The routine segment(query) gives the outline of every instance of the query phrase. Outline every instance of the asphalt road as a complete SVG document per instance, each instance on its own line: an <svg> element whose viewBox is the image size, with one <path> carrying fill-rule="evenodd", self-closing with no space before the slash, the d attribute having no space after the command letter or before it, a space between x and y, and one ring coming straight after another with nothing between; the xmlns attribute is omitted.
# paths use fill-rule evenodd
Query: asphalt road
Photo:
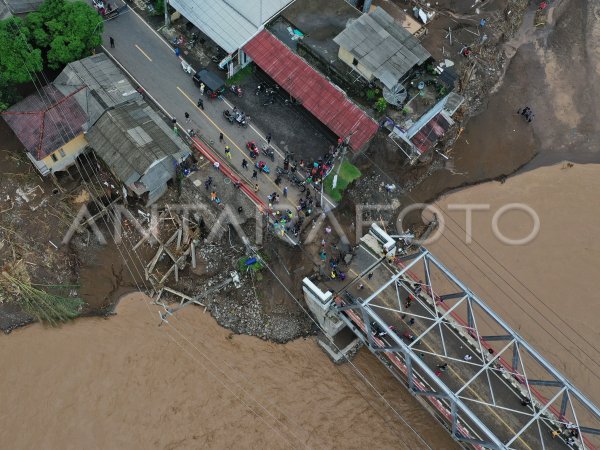
<svg viewBox="0 0 600 450"><path fill-rule="evenodd" d="M174 49L129 7L115 19L106 22L103 37L103 48L106 53L113 57L130 76L144 89L145 93L155 101L167 115L176 118L180 127L186 130L193 129L208 140L213 142L221 161L237 171L238 175L252 187L258 184L259 188L258 194L264 203L268 203L267 196L275 192L280 195L280 205L286 204L282 189L288 186L288 199L291 207L298 204L300 192L285 179L279 187L275 183L276 174L275 167L283 165L283 152L276 148L275 163L263 156L256 159L265 161L271 170L269 175L258 171L257 179L253 179L253 163L246 148L246 142L253 141L259 146L266 143L265 133L251 124L247 129L229 123L222 116L224 110L233 107L223 99L210 99L206 96L201 96L199 88L195 86L190 75L182 69L180 58L175 55ZM247 170L242 169L242 161L245 157L251 167ZM225 144L231 147L231 159L225 156ZM196 107L199 97L203 97L204 109ZM115 48L110 47L109 37L114 38ZM184 118L187 111L191 116L188 124ZM219 142L219 132L224 134L224 142ZM324 203L334 206L327 198Z"/></svg>

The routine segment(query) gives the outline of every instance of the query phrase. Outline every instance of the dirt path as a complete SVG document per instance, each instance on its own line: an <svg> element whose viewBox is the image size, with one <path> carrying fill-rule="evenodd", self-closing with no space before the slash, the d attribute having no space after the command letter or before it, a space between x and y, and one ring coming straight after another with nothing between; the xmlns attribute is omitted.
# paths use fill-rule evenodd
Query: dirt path
<svg viewBox="0 0 600 450"><path fill-rule="evenodd" d="M0 442L9 443L11 448L229 448L356 448L363 447L421 449L425 446L358 378L351 368L334 366L311 340L299 340L283 346L244 336L231 335L198 308L183 309L169 324L159 327L157 310L150 311L137 293L122 301L118 308L118 315L109 319L85 318L57 329L46 329L37 324L18 330L0 339L0 356L4 360L0 401L5 407L0 423ZM456 448L449 437L366 351L358 356L355 363L434 448Z"/></svg>

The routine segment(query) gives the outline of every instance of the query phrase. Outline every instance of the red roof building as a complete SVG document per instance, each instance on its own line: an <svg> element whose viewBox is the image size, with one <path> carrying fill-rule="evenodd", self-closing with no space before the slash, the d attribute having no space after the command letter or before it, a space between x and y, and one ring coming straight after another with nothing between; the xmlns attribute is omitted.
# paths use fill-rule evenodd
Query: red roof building
<svg viewBox="0 0 600 450"><path fill-rule="evenodd" d="M86 114L73 96L83 88L74 88L72 93L66 96L52 84L42 87L41 92L31 95L10 108L2 114L5 120L25 147L28 152L38 161L46 157L83 132L87 119Z"/></svg>
<svg viewBox="0 0 600 450"><path fill-rule="evenodd" d="M442 113L438 113L417 132L410 140L416 147L421 154L424 153L434 146L445 134L452 124Z"/></svg>
<svg viewBox="0 0 600 450"><path fill-rule="evenodd" d="M243 47L244 52L282 88L301 103L303 107L309 111L339 137L344 138L349 138L349 145L355 152L363 149L376 133L379 127L377 123L347 97L341 89L334 85L268 31L263 30Z"/></svg>

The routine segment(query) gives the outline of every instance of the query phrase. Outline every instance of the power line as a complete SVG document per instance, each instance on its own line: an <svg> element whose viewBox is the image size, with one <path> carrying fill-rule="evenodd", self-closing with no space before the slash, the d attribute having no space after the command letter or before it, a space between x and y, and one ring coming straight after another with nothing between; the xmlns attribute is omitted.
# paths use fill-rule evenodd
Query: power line
<svg viewBox="0 0 600 450"><path fill-rule="evenodd" d="M118 250L120 254L136 285L137 289L141 292L143 292L138 283L126 259L123 255L120 248L117 244L114 235L110 232L110 228L104 216L101 216L115 244L115 246ZM66 144L65 135L68 137L68 133L64 127L61 131L54 121L54 119L49 116L50 120L53 124L58 132L59 132L64 143ZM31 73L27 67L26 71L27 70L34 85L38 94L43 103L47 103L44 99L42 94L38 88L35 81L31 75ZM262 419L265 424L278 433L282 437L289 442L289 440L284 437L280 432L265 421L263 417L255 413L257 415ZM281 424L281 422L276 418L265 408L261 405L258 401L254 400L260 406L277 421ZM70 131L74 138L76 136L68 121L66 120L64 121L70 130ZM240 396L236 396L245 406L249 407L250 410L254 412L254 410L241 400ZM60 111L60 106L56 105L58 109L58 113L62 115L65 120L66 119L64 115L62 111ZM83 180L84 179L83 175L80 170L78 166L76 165L78 171ZM82 166L85 171L87 176L91 180L87 171L84 166ZM151 313L147 302L144 302L149 312ZM94 201L98 207L98 202L95 198ZM107 211L107 214L110 220L110 212ZM141 263L141 260L137 254L137 252L135 252L138 257L138 259ZM221 382L227 389L231 391L228 387ZM100 181L96 174L95 175L98 182ZM147 287L143 281L145 289L147 290ZM23 38L20 28L19 33ZM114 225L116 219L112 219ZM46 96L47 100L50 100L47 95ZM129 253L130 258L132 253ZM137 275L140 275L139 270ZM51 102L49 106L53 105ZM42 75L45 76L42 71ZM38 77L38 83L40 82ZM234 395L236 394L232 392ZM42 91L43 93L43 86ZM89 164L89 158L88 161ZM37 74L36 77L37 79ZM40 85L41 87L41 82ZM93 182L92 185L93 187ZM137 272L137 267L136 270Z"/></svg>
<svg viewBox="0 0 600 450"><path fill-rule="evenodd" d="M469 247L469 250L489 268L497 277L510 286L512 290L534 310L557 330L561 330L550 319L512 286L507 280L494 270L491 266ZM561 332L561 334L592 361L595 363L595 358L593 358L584 350L569 336ZM365 158L371 162L380 172L393 182L393 178L369 157L365 154L359 155ZM473 261L465 255L465 258L482 274L499 288L499 286L477 265ZM502 291L507 297L512 302L520 308L535 322L538 322L526 310L504 291ZM445 214L438 202L434 200L432 203L437 206L441 213L459 226L464 231L465 231L452 216ZM570 350L552 334L545 329L543 329L558 345L570 352ZM579 334L575 329L571 331L588 344L592 348L596 348L588 340ZM578 359L596 378L600 378L595 371ZM411 200L416 203L418 202L409 192L402 193ZM518 280L518 278L503 266L502 266L513 278ZM500 266L501 264L486 249L486 253L492 257ZM446 227L454 236L458 236L450 227ZM538 297L534 295L547 309L549 307ZM474 238L471 239L483 248ZM450 241L444 234L443 236L446 240ZM524 284L520 280L519 284Z"/></svg>
<svg viewBox="0 0 600 450"><path fill-rule="evenodd" d="M378 395L385 403L420 440L428 449L433 450L424 439L388 401L356 366L350 359L346 358L346 360L372 390L378 394ZM290 297L296 302L298 306L310 319L324 334L327 334L321 326L310 314L288 288L275 273L268 263L262 258L256 250L252 249L254 253L263 263L267 267L269 271L277 280ZM330 339L330 343L334 346L337 351L341 353L341 349Z"/></svg>

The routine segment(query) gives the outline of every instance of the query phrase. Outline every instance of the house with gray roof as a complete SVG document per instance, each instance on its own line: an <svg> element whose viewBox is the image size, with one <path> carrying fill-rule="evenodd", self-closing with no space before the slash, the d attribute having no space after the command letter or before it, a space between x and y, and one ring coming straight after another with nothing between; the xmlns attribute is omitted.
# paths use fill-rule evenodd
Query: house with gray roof
<svg viewBox="0 0 600 450"><path fill-rule="evenodd" d="M23 15L30 12L36 11L43 2L43 0L0 0L0 3L5 3L8 11L10 15L6 14L8 18L11 15ZM0 5L0 10L4 9Z"/></svg>
<svg viewBox="0 0 600 450"><path fill-rule="evenodd" d="M176 165L191 154L187 145L182 141L156 112L142 100L122 105L105 112L89 131L86 136L92 148L103 161L112 173L127 189L128 195L142 199L146 205L150 205L158 200L167 190L169 181L176 176Z"/></svg>
<svg viewBox="0 0 600 450"><path fill-rule="evenodd" d="M390 90L406 75L414 68L423 64L431 57L429 53L411 33L398 23L385 11L381 7L377 7L368 14L364 14L357 19L350 22L343 31L334 38L334 42L339 45L338 57L357 72L370 82L376 79Z"/></svg>
<svg viewBox="0 0 600 450"><path fill-rule="evenodd" d="M98 54L68 64L53 82L9 108L1 115L27 150L27 155L37 169L43 176L68 170L85 150L88 144L85 134L96 122L105 111L118 106L141 98L141 94L134 88L111 60L104 54Z"/></svg>
<svg viewBox="0 0 600 450"><path fill-rule="evenodd" d="M5 1L6 0L0 0L0 20L3 20L11 17L12 15L8 5Z"/></svg>

